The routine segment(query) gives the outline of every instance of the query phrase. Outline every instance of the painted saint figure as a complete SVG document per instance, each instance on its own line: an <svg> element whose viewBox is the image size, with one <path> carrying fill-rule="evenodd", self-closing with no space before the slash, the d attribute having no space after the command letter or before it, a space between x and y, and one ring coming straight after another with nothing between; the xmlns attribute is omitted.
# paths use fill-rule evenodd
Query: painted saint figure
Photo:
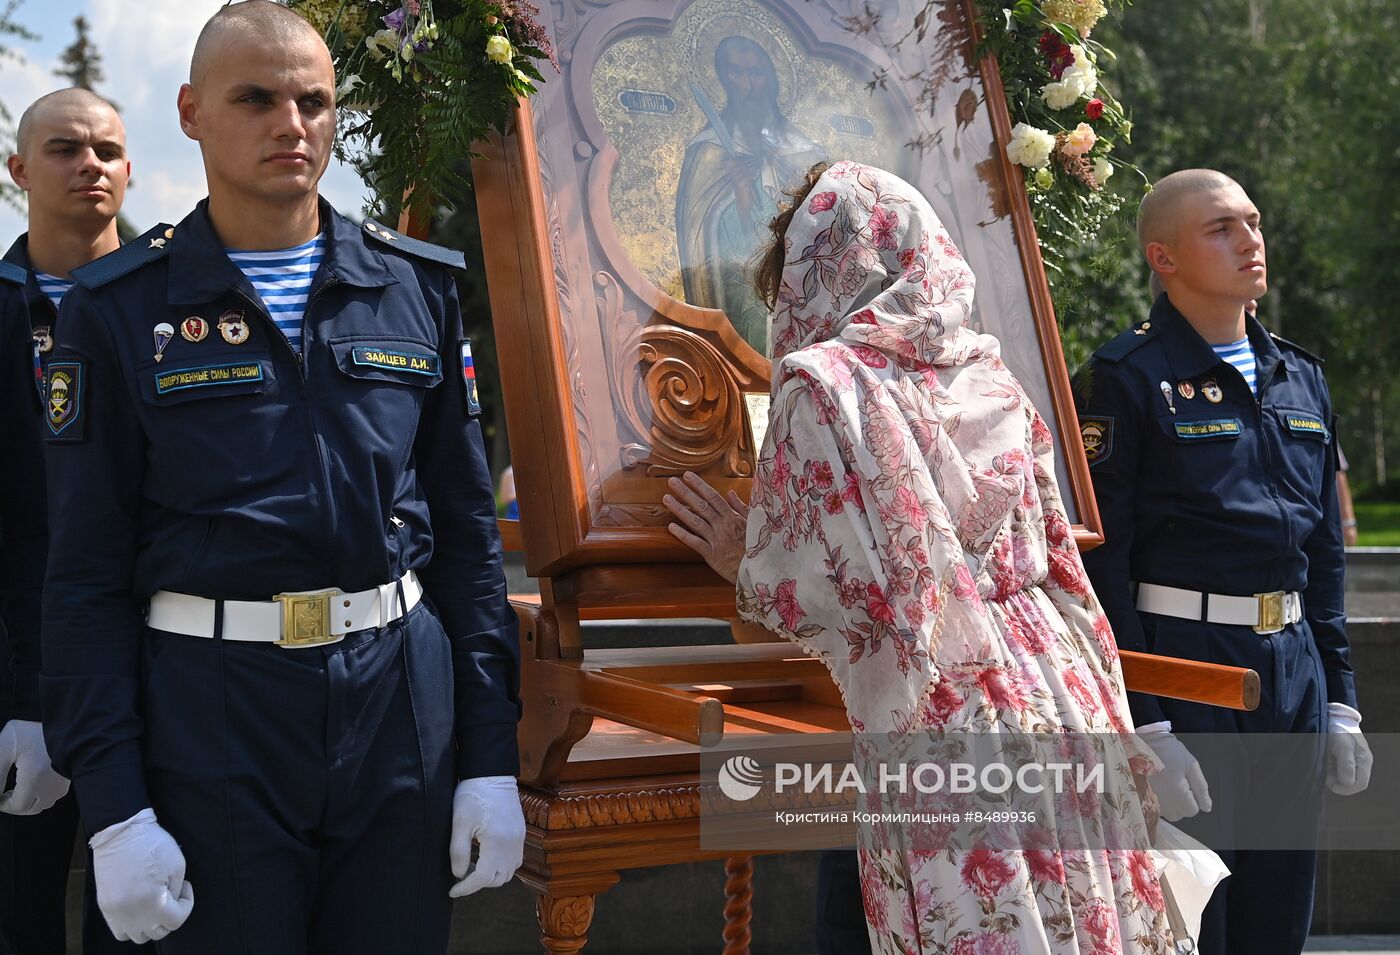
<svg viewBox="0 0 1400 955"><path fill-rule="evenodd" d="M686 145L677 195L676 220L680 262L686 300L692 304L724 310L742 337L761 353L769 354L769 313L752 290L748 261L766 234L767 223L776 213L779 190L821 158L822 148L782 113L777 73L767 52L755 40L731 35L720 42L715 53L715 70L727 97L722 110L717 110L697 83L690 88L709 122Z"/></svg>

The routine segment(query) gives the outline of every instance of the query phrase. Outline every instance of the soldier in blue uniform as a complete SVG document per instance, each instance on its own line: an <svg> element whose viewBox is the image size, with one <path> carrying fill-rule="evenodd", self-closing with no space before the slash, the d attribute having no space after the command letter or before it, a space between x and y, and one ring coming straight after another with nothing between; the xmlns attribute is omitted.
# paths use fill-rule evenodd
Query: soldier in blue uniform
<svg viewBox="0 0 1400 955"><path fill-rule="evenodd" d="M7 333L20 335L21 349L7 353L6 388L23 388L5 408L7 426L41 434L44 370L51 353L59 300L72 284L71 271L119 247L116 223L130 172L122 121L108 102L84 89L65 89L45 95L26 108L19 123L16 153L8 158L8 173L27 196L28 232L17 239L4 257L1 291ZM78 818L68 781L52 770L43 742L39 695L39 590L46 558L43 445L18 442L4 444L6 465L26 489L5 494L5 503L14 509L6 520L3 578L9 647L0 736L0 775L14 762L18 781L13 793L0 798L0 859L0 931L15 953L63 952L66 944L65 901ZM84 926L85 955L135 950L115 940L97 911L91 891Z"/></svg>
<svg viewBox="0 0 1400 955"><path fill-rule="evenodd" d="M71 777L92 843L99 905L116 934L176 953L443 953L449 936L450 898L508 881L521 860L525 827L517 795L518 626L507 602L492 492L453 274L461 256L368 222L357 228L316 195L335 135L334 72L326 46L306 21L269 0L224 6L203 29L179 103L181 128L202 147L210 197L175 227L162 225L84 270L64 302L47 388L51 546L44 602L43 701L53 764Z"/></svg>
<svg viewBox="0 0 1400 955"><path fill-rule="evenodd" d="M1074 380L1079 420L1106 541L1085 555L1085 565L1122 648L1251 668L1261 675L1262 702L1254 712L1239 712L1130 693L1134 721L1165 766L1151 781L1167 817L1219 846L1232 874L1217 890L1205 914L1199 948L1207 955L1285 955L1301 951L1310 923L1315 865L1313 850L1230 849L1252 812L1287 803L1305 820L1320 802L1323 780L1341 795L1362 791L1369 780L1370 752L1362 738L1343 610L1344 553L1337 501L1335 425L1320 359L1265 330L1245 309L1267 290L1265 249L1258 211L1240 185L1215 171L1187 170L1164 178L1142 202L1138 238L1163 291L1146 320L1101 348ZM1294 734L1291 746L1272 745L1265 734ZM1201 752L1195 755L1177 734L1221 734L1189 737Z"/></svg>

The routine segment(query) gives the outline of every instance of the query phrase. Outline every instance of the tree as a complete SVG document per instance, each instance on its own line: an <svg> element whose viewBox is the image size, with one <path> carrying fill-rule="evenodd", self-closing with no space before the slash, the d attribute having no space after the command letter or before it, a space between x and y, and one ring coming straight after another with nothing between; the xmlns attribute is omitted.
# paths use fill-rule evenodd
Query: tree
<svg viewBox="0 0 1400 955"><path fill-rule="evenodd" d="M39 38L14 21L13 14L23 0L6 0L0 8L0 68L7 61L22 61L22 55L7 44L7 40L14 39L32 41ZM14 124L15 118L4 102L0 99L0 147L7 155L13 151L16 130ZM0 181L0 200L20 211L24 209L23 192L6 178Z"/></svg>
<svg viewBox="0 0 1400 955"><path fill-rule="evenodd" d="M60 56L60 65L53 71L56 75L69 81L72 86L96 92L97 86L105 81L105 74L101 66L102 58L96 46L88 38L89 25L85 17L80 14L73 22L78 37Z"/></svg>

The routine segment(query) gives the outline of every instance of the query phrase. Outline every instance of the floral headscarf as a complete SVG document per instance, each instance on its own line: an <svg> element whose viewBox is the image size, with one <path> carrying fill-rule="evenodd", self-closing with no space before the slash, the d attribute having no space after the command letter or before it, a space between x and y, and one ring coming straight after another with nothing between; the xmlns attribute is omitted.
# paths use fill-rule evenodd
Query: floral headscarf
<svg viewBox="0 0 1400 955"><path fill-rule="evenodd" d="M997 641L990 617L978 599L973 575L1009 513L1028 495L1027 424L1019 386L997 356L997 341L968 328L975 278L930 205L910 184L877 169L844 160L828 168L791 220L773 330L775 361L768 437L760 456L737 599L742 616L789 637L827 662L858 730L907 726L937 675L940 647L958 660L988 659Z"/></svg>

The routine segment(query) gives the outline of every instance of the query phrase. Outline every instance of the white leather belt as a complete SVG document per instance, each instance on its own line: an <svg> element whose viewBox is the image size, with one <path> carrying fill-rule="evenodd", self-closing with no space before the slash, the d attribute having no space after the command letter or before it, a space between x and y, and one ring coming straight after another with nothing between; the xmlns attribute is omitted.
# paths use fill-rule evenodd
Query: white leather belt
<svg viewBox="0 0 1400 955"><path fill-rule="evenodd" d="M1136 604L1139 611L1192 620L1231 625L1250 626L1259 634L1275 633L1302 618L1302 600L1297 592L1272 592L1243 597L1205 593L1174 587L1138 582Z"/></svg>
<svg viewBox="0 0 1400 955"><path fill-rule="evenodd" d="M410 612L419 602L423 592L415 573L409 570L400 580L351 594L336 589L279 594L269 601L223 601L222 639L269 643L291 649L339 642L347 633L385 626ZM213 638L217 600L167 591L157 591L150 599L147 625L153 629L190 636ZM398 598L399 584L403 589L402 606Z"/></svg>

